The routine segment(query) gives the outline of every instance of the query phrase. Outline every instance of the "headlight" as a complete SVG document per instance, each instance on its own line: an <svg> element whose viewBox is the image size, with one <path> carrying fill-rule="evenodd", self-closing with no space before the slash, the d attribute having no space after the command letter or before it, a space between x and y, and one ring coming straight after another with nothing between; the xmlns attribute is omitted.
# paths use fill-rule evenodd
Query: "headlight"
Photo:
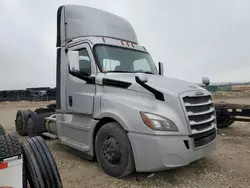
<svg viewBox="0 0 250 188"><path fill-rule="evenodd" d="M178 132L178 128L176 126L174 122L164 117L150 113L144 112L140 112L141 117L145 124L146 125L150 128L154 130L161 131L169 131Z"/></svg>

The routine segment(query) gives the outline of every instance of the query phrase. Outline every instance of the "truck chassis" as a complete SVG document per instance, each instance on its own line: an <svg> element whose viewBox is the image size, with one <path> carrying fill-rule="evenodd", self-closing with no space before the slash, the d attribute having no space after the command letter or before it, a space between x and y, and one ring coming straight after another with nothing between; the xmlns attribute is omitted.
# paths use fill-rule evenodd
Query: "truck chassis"
<svg viewBox="0 0 250 188"><path fill-rule="evenodd" d="M52 139L57 139L56 120L56 104L51 104L44 108L39 108L33 111L29 110L23 110L21 114L19 110L17 113L15 123L17 132L21 135L27 135L30 137L44 135L42 136L48 137ZM217 123L218 128L225 128L231 126L235 121L242 122L250 122L250 105L246 105L236 104L221 102L216 102L215 104ZM20 122L20 118L21 119L25 120Z"/></svg>

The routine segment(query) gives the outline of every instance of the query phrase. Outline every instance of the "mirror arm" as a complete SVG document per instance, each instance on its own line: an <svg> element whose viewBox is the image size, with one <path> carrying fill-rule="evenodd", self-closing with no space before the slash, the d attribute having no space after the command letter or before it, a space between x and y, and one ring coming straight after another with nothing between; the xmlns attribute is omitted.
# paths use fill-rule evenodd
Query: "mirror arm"
<svg viewBox="0 0 250 188"><path fill-rule="evenodd" d="M163 63L159 62L158 65L159 74L161 75L165 74L162 72L164 71L163 68Z"/></svg>
<svg viewBox="0 0 250 188"><path fill-rule="evenodd" d="M164 96L165 95L161 92L146 84L141 81L138 76L135 76L135 78L136 82L144 88L146 89L155 95L155 98L162 101L165 101Z"/></svg>

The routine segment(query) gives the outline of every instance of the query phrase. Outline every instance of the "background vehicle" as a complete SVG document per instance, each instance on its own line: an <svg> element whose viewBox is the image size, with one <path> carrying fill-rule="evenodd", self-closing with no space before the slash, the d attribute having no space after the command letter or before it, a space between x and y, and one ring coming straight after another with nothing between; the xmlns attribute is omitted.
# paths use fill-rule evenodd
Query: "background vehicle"
<svg viewBox="0 0 250 188"><path fill-rule="evenodd" d="M215 102L216 115L217 119L217 127L220 128L226 128L233 124L236 121L246 122L250 122L250 106L245 104L244 105L240 104L229 103L222 101L218 101L220 102ZM203 80L205 84L201 85L205 88L208 88L210 83L208 78L205 78L205 80Z"/></svg>

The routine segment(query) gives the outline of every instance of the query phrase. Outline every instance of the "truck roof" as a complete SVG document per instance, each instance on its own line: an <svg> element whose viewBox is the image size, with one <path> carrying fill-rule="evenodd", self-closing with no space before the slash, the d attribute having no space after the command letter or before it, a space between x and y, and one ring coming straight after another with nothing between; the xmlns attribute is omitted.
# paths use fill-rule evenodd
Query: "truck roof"
<svg viewBox="0 0 250 188"><path fill-rule="evenodd" d="M65 46L67 42L68 42L76 38L90 36L101 36L119 39L128 41L138 44L137 37L134 30L129 22L123 18L105 11L85 6L79 5L63 5L58 8L57 15L57 47Z"/></svg>

